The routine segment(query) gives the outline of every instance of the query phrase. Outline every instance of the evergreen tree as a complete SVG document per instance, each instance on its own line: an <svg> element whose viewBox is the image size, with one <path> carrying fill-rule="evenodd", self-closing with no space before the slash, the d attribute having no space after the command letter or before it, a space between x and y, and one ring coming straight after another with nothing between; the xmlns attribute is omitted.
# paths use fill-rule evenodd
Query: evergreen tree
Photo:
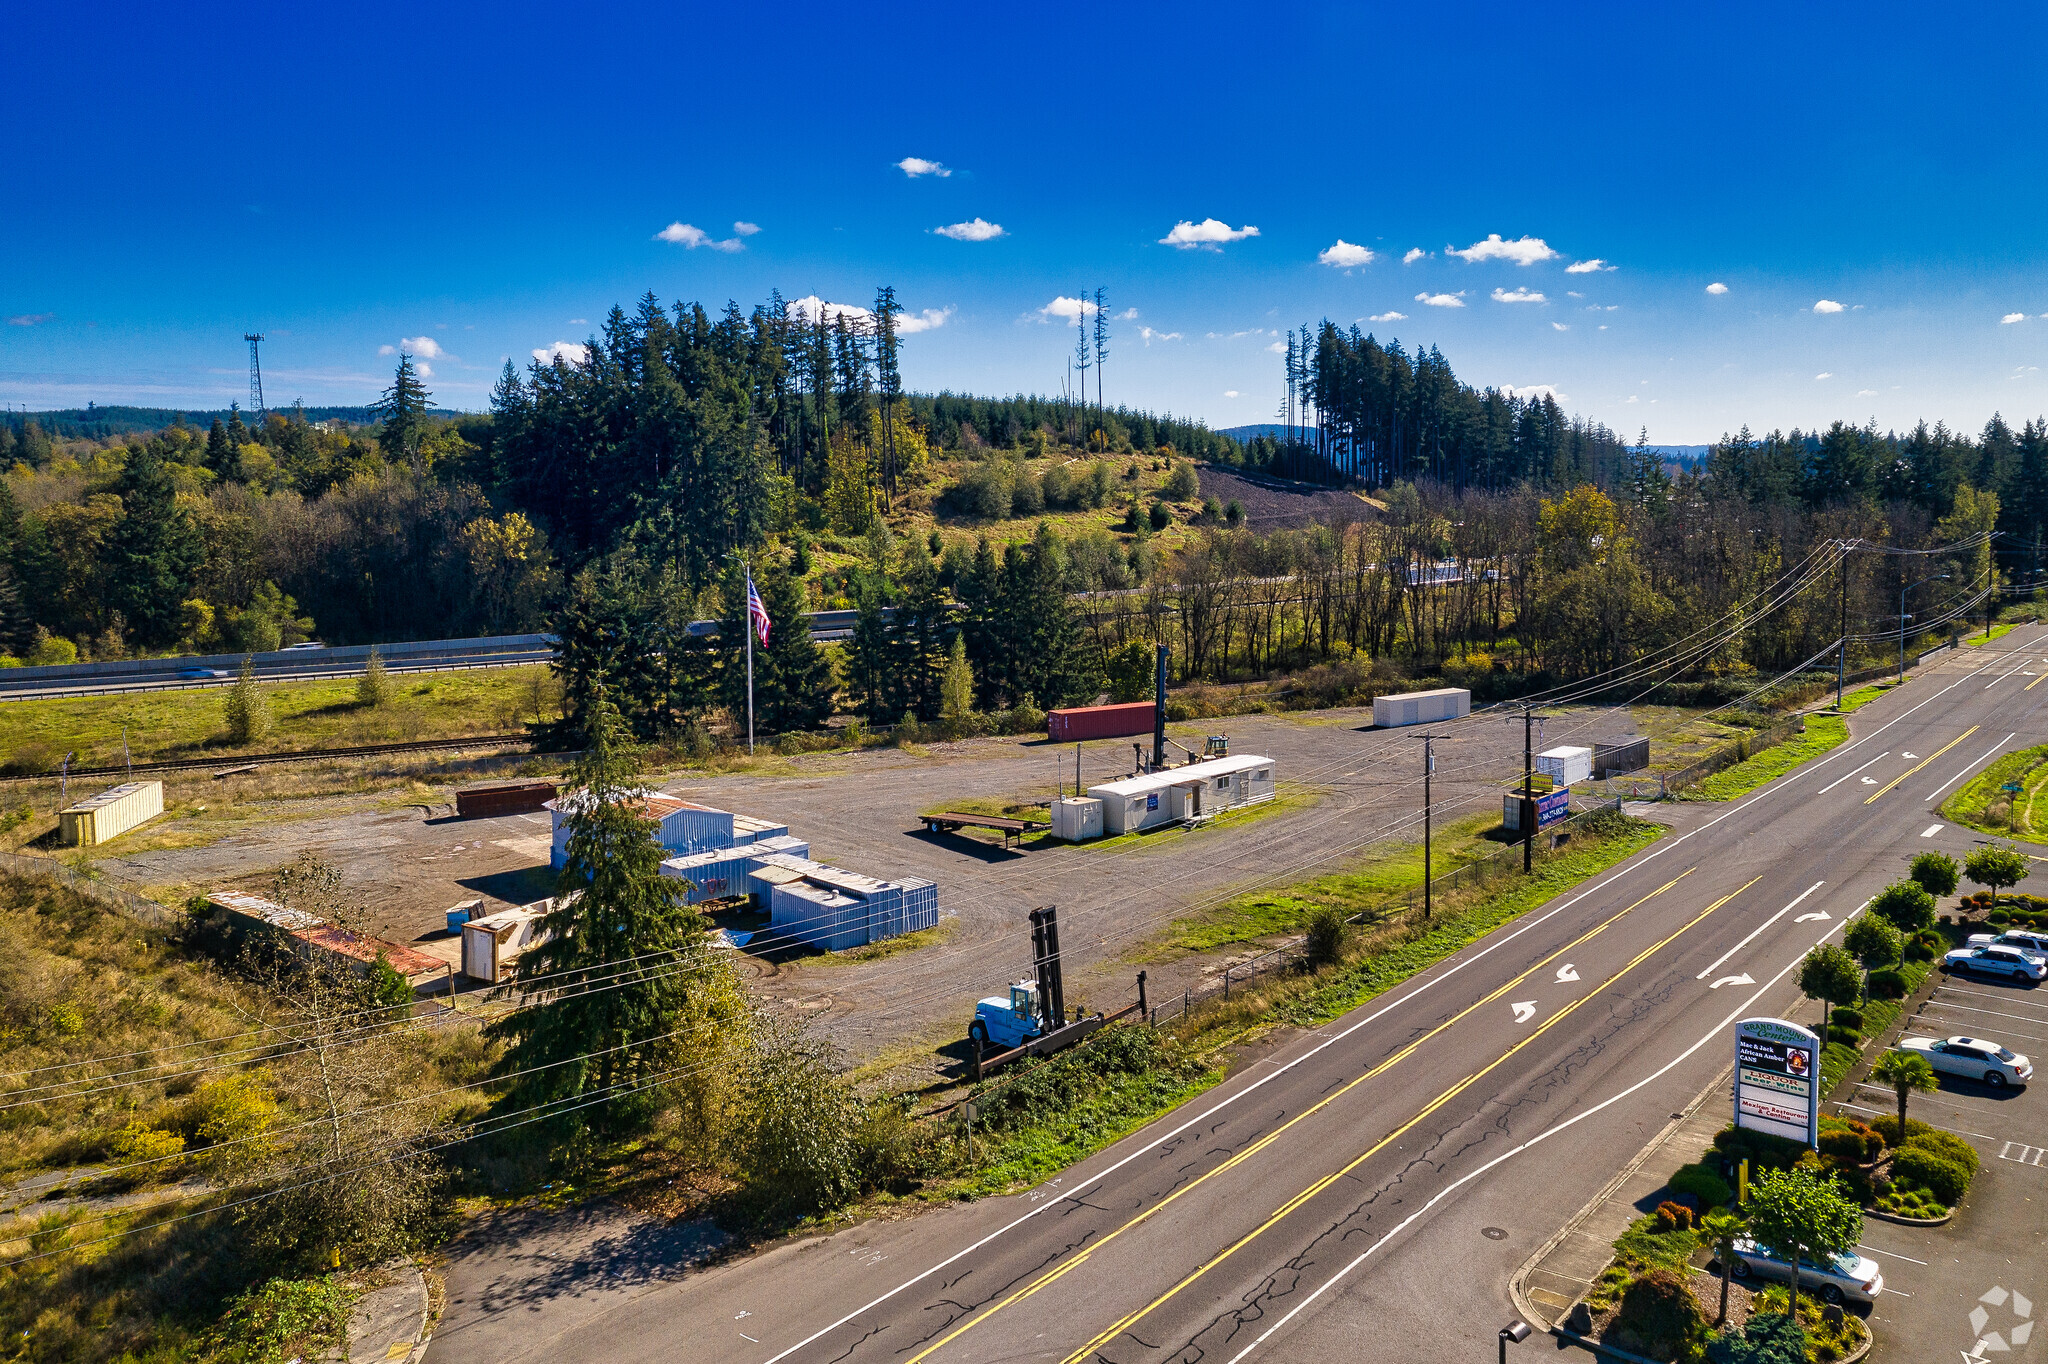
<svg viewBox="0 0 2048 1364"><path fill-rule="evenodd" d="M1098 424L1104 417L1103 386L1103 373L1109 351L1109 332L1107 324L1108 319L1105 288L1099 286L1094 293L1093 343L1097 388L1097 406Z"/></svg>
<svg viewBox="0 0 2048 1364"><path fill-rule="evenodd" d="M890 626L889 713L913 712L921 720L937 719L941 705L941 689L952 631L952 605L925 542L914 535L906 540L898 582L897 605Z"/></svg>
<svg viewBox="0 0 2048 1364"><path fill-rule="evenodd" d="M895 319L901 311L892 287L885 286L878 290L873 320L878 391L881 405L882 483L885 497L892 500L896 494L899 471L895 435L894 407L901 400L902 388L898 362L898 343Z"/></svg>
<svg viewBox="0 0 2048 1364"><path fill-rule="evenodd" d="M857 570L851 587L856 604L856 619L842 659L845 688L852 705L879 724L893 718L889 709L891 699L892 649L882 610L887 603L887 585L878 574Z"/></svg>
<svg viewBox="0 0 2048 1364"><path fill-rule="evenodd" d="M574 769L566 860L538 942L521 956L516 979L529 1004L488 1026L486 1035L508 1043L496 1073L518 1077L504 1103L518 1109L605 1093L609 1101L575 1109L558 1121L571 1130L629 1131L656 1111L661 1079L716 1044L717 1026L739 1014L739 992L706 944L703 920L687 905L685 883L659 874L663 853L635 782L638 756L600 680L591 694L587 748ZM582 981L603 981L604 989L578 989Z"/></svg>
<svg viewBox="0 0 2048 1364"><path fill-rule="evenodd" d="M753 650L753 692L756 727L764 735L816 729L832 712L833 689L829 662L810 636L804 613L807 605L801 582L778 565L763 568L754 581L771 621L769 640L765 647L756 639ZM724 597L727 606L720 624L718 653L721 693L733 716L744 718L747 704L747 671L745 645L749 629L744 572L735 565L726 578Z"/></svg>
<svg viewBox="0 0 2048 1364"><path fill-rule="evenodd" d="M378 438L388 459L407 459L416 474L423 471L420 447L432 394L424 388L409 352L401 351L393 383L371 407L372 414L383 421Z"/></svg>
<svg viewBox="0 0 2048 1364"><path fill-rule="evenodd" d="M223 480L232 480L239 471L240 461L240 450L230 443L226 429L222 421L216 417L212 423L206 442L205 462L208 468Z"/></svg>
<svg viewBox="0 0 2048 1364"><path fill-rule="evenodd" d="M180 605L189 597L204 555L202 534L190 515L177 502L176 488L153 445L129 447L127 462L113 489L122 502L123 515L110 532L103 548L103 563L108 574L107 593L110 604L122 613L135 640L152 647L173 644L180 634Z"/></svg>
<svg viewBox="0 0 2048 1364"><path fill-rule="evenodd" d="M240 413L238 403L231 403L229 420L225 432L226 439L230 447L237 452L241 446L254 442L254 435L244 422Z"/></svg>

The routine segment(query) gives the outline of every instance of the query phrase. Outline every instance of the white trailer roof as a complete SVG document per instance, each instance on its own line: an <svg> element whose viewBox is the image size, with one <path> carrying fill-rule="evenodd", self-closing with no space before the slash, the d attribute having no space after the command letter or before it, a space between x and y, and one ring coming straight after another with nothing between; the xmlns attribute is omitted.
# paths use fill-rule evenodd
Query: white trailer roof
<svg viewBox="0 0 2048 1364"><path fill-rule="evenodd" d="M1566 759L1581 756L1590 757L1593 750L1587 747L1575 746L1560 746L1535 754L1540 758Z"/></svg>
<svg viewBox="0 0 2048 1364"><path fill-rule="evenodd" d="M1089 787L1090 795L1099 798L1103 795L1122 798L1159 792L1272 764L1273 759L1255 754L1208 760Z"/></svg>

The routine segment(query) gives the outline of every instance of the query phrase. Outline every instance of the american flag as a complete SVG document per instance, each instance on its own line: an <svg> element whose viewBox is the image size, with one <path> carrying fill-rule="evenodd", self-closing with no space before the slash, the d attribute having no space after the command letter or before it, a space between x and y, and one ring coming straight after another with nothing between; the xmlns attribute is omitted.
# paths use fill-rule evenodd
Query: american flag
<svg viewBox="0 0 2048 1364"><path fill-rule="evenodd" d="M768 645L771 621L757 589L749 575L748 584L748 614L751 627L764 647Z"/></svg>

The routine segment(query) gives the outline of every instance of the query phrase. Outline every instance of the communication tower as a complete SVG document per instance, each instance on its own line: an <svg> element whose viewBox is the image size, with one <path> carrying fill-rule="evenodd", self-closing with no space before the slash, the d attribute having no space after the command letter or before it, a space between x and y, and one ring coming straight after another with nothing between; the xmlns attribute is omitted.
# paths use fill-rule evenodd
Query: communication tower
<svg viewBox="0 0 2048 1364"><path fill-rule="evenodd" d="M259 345L264 338L262 334L245 334L244 339L249 343L250 357L250 408L260 422L267 412L264 402L259 361Z"/></svg>

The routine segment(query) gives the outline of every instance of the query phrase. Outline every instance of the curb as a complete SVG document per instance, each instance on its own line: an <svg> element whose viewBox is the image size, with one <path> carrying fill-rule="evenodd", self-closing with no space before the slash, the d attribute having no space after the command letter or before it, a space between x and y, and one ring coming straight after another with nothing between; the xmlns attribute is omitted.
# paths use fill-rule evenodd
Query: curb
<svg viewBox="0 0 2048 1364"><path fill-rule="evenodd" d="M1863 1216L1892 1224L1911 1227L1934 1227L1943 1225L1953 1220L1956 1214L1953 1208L1949 1213L1938 1219L1929 1219L1909 1218L1869 1208L1862 1209Z"/></svg>

